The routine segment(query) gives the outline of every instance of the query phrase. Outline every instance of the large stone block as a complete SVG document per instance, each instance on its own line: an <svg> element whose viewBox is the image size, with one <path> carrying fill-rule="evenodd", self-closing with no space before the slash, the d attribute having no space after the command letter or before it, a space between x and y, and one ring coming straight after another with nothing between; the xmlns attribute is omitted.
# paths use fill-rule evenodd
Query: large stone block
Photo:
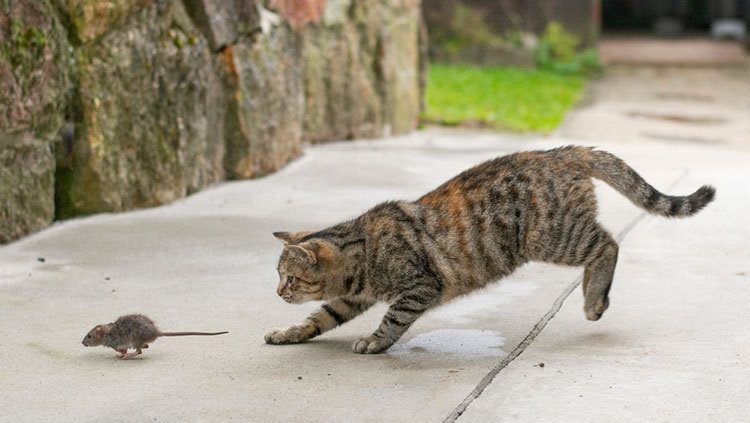
<svg viewBox="0 0 750 423"><path fill-rule="evenodd" d="M380 2L353 2L340 0L327 2L321 23L308 25L303 32L304 43L305 87L306 105L304 127L304 137L306 141L317 142L344 139L374 137L413 130L418 122L420 98L419 0L392 0Z"/></svg>
<svg viewBox="0 0 750 423"><path fill-rule="evenodd" d="M226 82L228 104L225 121L226 149L225 165L228 176L232 178L248 178L263 175L278 169L301 153L302 122L304 110L304 99L300 58L300 39L287 25L272 27L266 34L259 34L252 40L242 41L221 51L219 58Z"/></svg>
<svg viewBox="0 0 750 423"><path fill-rule="evenodd" d="M28 131L14 135L0 134L0 243L8 242L27 234L43 229L51 223L54 217L54 182L55 162L49 140L39 139Z"/></svg>
<svg viewBox="0 0 750 423"><path fill-rule="evenodd" d="M362 48L359 34L353 25L347 23L340 26L309 26L304 33L304 51L303 56L305 68L304 82L305 94L304 137L306 141L319 142L346 139L376 137L383 133L383 123L382 100L378 85L377 75L374 66L374 51Z"/></svg>
<svg viewBox="0 0 750 423"><path fill-rule="evenodd" d="M187 9L195 22L208 39L212 50L216 51L223 47L236 43L240 36L248 35L259 29L260 25L256 0L184 0Z"/></svg>
<svg viewBox="0 0 750 423"><path fill-rule="evenodd" d="M65 33L48 0L38 0L31 2L0 2L0 243L7 242L50 225L54 215L54 188L53 179L55 164L51 144L62 124L71 83L71 52Z"/></svg>
<svg viewBox="0 0 750 423"><path fill-rule="evenodd" d="M223 179L223 93L207 41L193 25L179 1L155 0L152 4L135 12L118 28L104 33L96 42L82 46L78 51L79 101L81 120L77 123L72 168L58 173L61 215L123 210L157 205L171 201Z"/></svg>

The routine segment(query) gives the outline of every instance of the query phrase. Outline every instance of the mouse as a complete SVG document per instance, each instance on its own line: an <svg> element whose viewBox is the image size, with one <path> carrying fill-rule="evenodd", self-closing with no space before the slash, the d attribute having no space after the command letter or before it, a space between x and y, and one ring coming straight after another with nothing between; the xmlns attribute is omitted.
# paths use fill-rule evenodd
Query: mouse
<svg viewBox="0 0 750 423"><path fill-rule="evenodd" d="M142 354L142 349L148 348L148 344L160 337L167 336L188 336L195 335L208 336L219 335L228 333L227 331L217 332L162 332L152 319L142 314L131 314L122 316L113 322L98 325L91 329L83 339L82 344L87 347L100 346L110 347L119 353L118 358L125 359ZM133 348L135 352L127 352Z"/></svg>

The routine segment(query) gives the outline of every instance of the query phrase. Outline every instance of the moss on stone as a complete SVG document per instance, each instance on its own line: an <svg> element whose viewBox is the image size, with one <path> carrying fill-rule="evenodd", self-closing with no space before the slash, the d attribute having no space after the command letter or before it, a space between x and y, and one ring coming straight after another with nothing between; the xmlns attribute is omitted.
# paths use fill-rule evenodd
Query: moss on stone
<svg viewBox="0 0 750 423"><path fill-rule="evenodd" d="M58 0L66 3L66 11L78 39L83 43L90 43L96 41L109 31L119 28L136 11L148 8L156 0Z"/></svg>

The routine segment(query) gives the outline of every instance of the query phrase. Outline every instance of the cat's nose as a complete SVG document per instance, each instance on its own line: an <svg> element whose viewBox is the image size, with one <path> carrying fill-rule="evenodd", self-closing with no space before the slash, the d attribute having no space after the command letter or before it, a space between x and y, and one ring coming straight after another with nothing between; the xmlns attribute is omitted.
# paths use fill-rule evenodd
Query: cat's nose
<svg viewBox="0 0 750 423"><path fill-rule="evenodd" d="M280 284L277 288L277 294L280 296L284 295L283 294L283 286Z"/></svg>

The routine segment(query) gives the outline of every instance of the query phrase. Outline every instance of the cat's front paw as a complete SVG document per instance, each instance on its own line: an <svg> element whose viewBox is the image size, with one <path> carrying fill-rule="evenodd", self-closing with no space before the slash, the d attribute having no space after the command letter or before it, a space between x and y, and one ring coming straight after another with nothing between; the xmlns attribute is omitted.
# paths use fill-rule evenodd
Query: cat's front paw
<svg viewBox="0 0 750 423"><path fill-rule="evenodd" d="M306 328L298 326L291 326L287 328L274 329L265 334L264 338L266 343L275 345L282 344L302 343L310 338L307 334Z"/></svg>
<svg viewBox="0 0 750 423"><path fill-rule="evenodd" d="M388 340L376 337L371 335L367 337L361 338L354 342L352 346L353 351L357 353L364 354L374 354L379 353L385 350L391 346L393 342Z"/></svg>

